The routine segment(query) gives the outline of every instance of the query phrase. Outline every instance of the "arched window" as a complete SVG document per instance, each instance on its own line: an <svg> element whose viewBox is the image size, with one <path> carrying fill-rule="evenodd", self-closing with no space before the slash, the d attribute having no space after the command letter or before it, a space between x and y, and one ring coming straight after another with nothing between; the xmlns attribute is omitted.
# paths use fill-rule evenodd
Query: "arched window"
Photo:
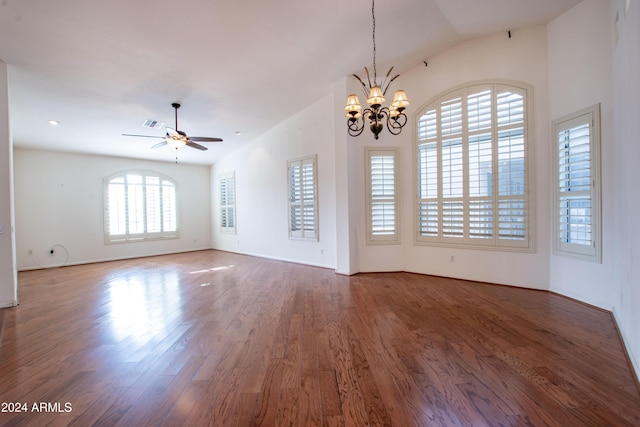
<svg viewBox="0 0 640 427"><path fill-rule="evenodd" d="M113 175L104 179L104 194L105 206L104 211L105 243L129 242L153 239L174 238L179 238L179 228L177 210L177 187L175 181L170 178L156 172L136 170L130 170Z"/></svg>
<svg viewBox="0 0 640 427"><path fill-rule="evenodd" d="M450 91L436 98L417 113L417 223L416 243L475 247L532 249L531 193L532 171L530 165L532 142L529 136L530 89L525 86L490 82L470 85Z"/></svg>

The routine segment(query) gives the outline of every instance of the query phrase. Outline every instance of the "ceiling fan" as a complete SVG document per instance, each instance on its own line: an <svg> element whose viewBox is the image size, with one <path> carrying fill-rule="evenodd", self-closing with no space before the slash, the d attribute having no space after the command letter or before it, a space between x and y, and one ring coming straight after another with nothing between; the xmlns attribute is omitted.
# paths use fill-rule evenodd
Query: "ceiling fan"
<svg viewBox="0 0 640 427"><path fill-rule="evenodd" d="M177 150L185 145L203 151L207 150L208 148L196 142L222 142L222 138L208 137L188 137L185 132L178 130L178 110L182 104L176 103L171 104L175 111L175 129L166 126L166 136L155 136L131 134L121 134L124 136L142 137L151 138L162 138L164 140L152 146L151 148L158 148L167 145L169 145Z"/></svg>

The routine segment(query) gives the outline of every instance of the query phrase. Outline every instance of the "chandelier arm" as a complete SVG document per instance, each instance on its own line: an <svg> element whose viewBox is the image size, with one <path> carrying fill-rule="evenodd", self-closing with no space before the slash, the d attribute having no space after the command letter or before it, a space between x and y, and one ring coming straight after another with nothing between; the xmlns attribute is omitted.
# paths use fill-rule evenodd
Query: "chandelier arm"
<svg viewBox="0 0 640 427"><path fill-rule="evenodd" d="M371 111L367 108L362 112L362 116L360 118L352 117L347 119L348 130L348 134L353 137L358 136L363 132L365 125L364 117Z"/></svg>
<svg viewBox="0 0 640 427"><path fill-rule="evenodd" d="M387 128L390 133L394 135L399 135L404 127L407 123L407 116L402 112L395 117L387 116Z"/></svg>
<svg viewBox="0 0 640 427"><path fill-rule="evenodd" d="M353 137L357 137L357 136L361 135L364 129L364 123L358 128L356 128L352 127L352 124L349 124L348 129L348 134Z"/></svg>
<svg viewBox="0 0 640 427"><path fill-rule="evenodd" d="M407 117L405 113L404 112L400 112L395 118L392 118L392 122L393 122L392 126L395 128L402 128L406 125L407 121Z"/></svg>

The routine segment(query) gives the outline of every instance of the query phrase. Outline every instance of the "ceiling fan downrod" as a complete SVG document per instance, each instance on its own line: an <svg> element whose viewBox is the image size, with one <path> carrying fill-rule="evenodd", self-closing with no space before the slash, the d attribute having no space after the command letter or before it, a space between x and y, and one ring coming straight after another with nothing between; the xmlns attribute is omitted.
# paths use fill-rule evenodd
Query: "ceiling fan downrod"
<svg viewBox="0 0 640 427"><path fill-rule="evenodd" d="M179 103L173 103L171 104L175 111L175 130L178 131L178 109L180 108L181 104Z"/></svg>

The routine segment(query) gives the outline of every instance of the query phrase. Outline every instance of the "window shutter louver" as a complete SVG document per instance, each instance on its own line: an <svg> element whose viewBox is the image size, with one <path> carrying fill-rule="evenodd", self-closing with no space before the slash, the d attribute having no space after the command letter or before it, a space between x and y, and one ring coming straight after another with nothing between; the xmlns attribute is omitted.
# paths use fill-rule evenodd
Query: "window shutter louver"
<svg viewBox="0 0 640 427"><path fill-rule="evenodd" d="M492 125L492 113L491 90L487 89L480 92L469 95L467 100L468 122L468 127L469 132L490 129Z"/></svg>
<svg viewBox="0 0 640 427"><path fill-rule="evenodd" d="M583 124L576 127L562 131L559 135L558 147L559 179L558 185L560 194L560 238L562 242L585 245L590 245L592 240L591 235L591 169L589 124Z"/></svg>
<svg viewBox="0 0 640 427"><path fill-rule="evenodd" d="M315 197L316 199L315 190L314 165L308 162L304 162L302 168L302 196L304 209L303 210L303 228L306 233L315 233L315 225L316 221L315 214Z"/></svg>
<svg viewBox="0 0 640 427"><path fill-rule="evenodd" d="M145 205L147 224L147 233L157 233L161 231L162 227L161 207L159 177L145 177Z"/></svg>
<svg viewBox="0 0 640 427"><path fill-rule="evenodd" d="M221 217L221 228L224 229L228 226L228 219L226 206L227 204L227 180L225 177L221 177L219 182L220 186L220 195Z"/></svg>
<svg viewBox="0 0 640 427"><path fill-rule="evenodd" d="M437 127L438 115L436 109L430 109L421 118L418 123L418 136L419 140L418 149L419 172L418 181L420 202L419 203L418 219L419 235L427 237L437 237L440 233L440 221L438 197L439 197L438 148L438 144L436 140L438 136L438 125Z"/></svg>
<svg viewBox="0 0 640 427"><path fill-rule="evenodd" d="M391 156L371 156L371 184L372 214L372 235L383 235L395 233L395 205L394 201L395 193L395 177L394 158Z"/></svg>
<svg viewBox="0 0 640 427"><path fill-rule="evenodd" d="M177 220L176 211L173 207L177 205L176 196L176 192L175 185L171 182L163 179L162 186L162 208L158 205L158 210L162 209L162 229L157 231L172 232L177 231Z"/></svg>
<svg viewBox="0 0 640 427"><path fill-rule="evenodd" d="M302 217L301 194L301 183L300 170L301 168L299 164L293 164L290 168L290 228L291 232L295 234L301 231L302 227Z"/></svg>
<svg viewBox="0 0 640 427"><path fill-rule="evenodd" d="M227 213L228 227L229 231L235 231L236 224L235 217L236 219L235 212L235 174L231 173L227 180Z"/></svg>

